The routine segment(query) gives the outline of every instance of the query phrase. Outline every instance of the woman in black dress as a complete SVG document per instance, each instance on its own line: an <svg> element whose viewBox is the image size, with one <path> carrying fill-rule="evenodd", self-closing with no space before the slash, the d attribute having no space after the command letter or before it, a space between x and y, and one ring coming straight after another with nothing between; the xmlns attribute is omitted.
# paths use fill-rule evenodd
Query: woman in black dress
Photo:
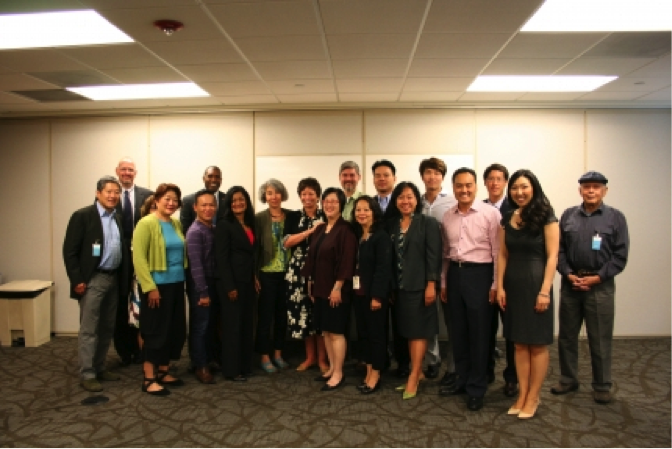
<svg viewBox="0 0 672 449"><path fill-rule="evenodd" d="M309 249L309 238L319 225L324 224L325 220L324 213L319 208L319 199L322 192L320 184L315 178L309 177L301 180L298 185L297 191L303 206L301 210L288 213L285 223L284 247L292 250L285 279L287 284L287 302L288 326L292 339L303 339L305 343L306 359L297 367L296 371L304 371L318 363L322 372L326 372L328 367L325 344L322 336L317 334L313 321L313 304L308 294L305 278L300 272L304 265Z"/></svg>
<svg viewBox="0 0 672 449"><path fill-rule="evenodd" d="M359 249L353 282L354 294L353 304L355 309L359 341L362 347L363 357L367 369L365 378L359 389L362 394L371 394L378 390L380 385L380 372L385 368L387 353L387 339L386 324L389 307L388 299L391 288L392 272L392 246L389 235L382 227L382 212L377 202L369 196L365 195L356 199L353 206L352 221L359 244Z"/></svg>
<svg viewBox="0 0 672 449"><path fill-rule="evenodd" d="M559 227L551 206L534 174L528 170L519 170L510 177L508 188L508 200L513 209L502 219L497 280L497 299L501 308L506 310L504 325L504 336L515 343L515 360L520 389L519 398L507 413L522 419L533 418L540 401L540 392L549 364L548 346L553 342L553 318L552 283L556 269L559 246Z"/></svg>

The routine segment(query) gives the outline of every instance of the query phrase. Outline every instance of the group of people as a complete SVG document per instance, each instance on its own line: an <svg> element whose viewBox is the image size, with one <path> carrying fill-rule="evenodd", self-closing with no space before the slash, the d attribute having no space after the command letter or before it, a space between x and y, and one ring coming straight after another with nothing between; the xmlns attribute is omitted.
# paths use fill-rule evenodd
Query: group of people
<svg viewBox="0 0 672 449"><path fill-rule="evenodd" d="M268 207L255 214L249 193L239 185L221 193L222 173L215 165L204 170L204 189L183 198L178 186L163 182L153 192L134 185L135 163L123 158L116 169L118 178L107 176L98 180L95 204L76 211L69 221L62 253L71 285L71 296L80 302L79 352L81 384L88 391L102 391L101 381L119 380L119 375L105 368L105 356L113 338L123 364L144 362L143 392L162 396L185 383L168 369L171 361L179 358L187 338L185 288L189 307L189 353L196 378L203 383L215 383L211 367L216 364L226 379L243 383L252 372L254 351L264 373L288 369L282 353L287 336L305 341L305 359L295 370L319 367L322 392L334 390L345 384L343 368L354 313L360 360L367 370L357 388L362 395L379 391L382 372L390 366L388 343L391 328L397 376L406 381L395 389L407 400L417 396L422 381L438 377L443 358L447 358L440 396L466 395L468 410L481 410L488 385L495 380L496 339L501 315L506 343L505 396L518 397L507 413L524 420L535 415L549 362L548 346L553 343L553 280L556 269L562 275L559 341L561 377L552 394L565 394L578 389L578 337L582 322L586 323L592 359L594 400L602 404L611 401L611 346L614 312L614 277L626 267L629 242L624 214L604 203L608 181L601 173L590 171L578 179L582 203L565 211L559 221L535 174L521 169L511 175L502 164L491 164L482 175L489 198L477 201L478 175L470 168L458 168L451 175L453 196L442 192L447 166L440 158L423 159L419 167L424 193L412 182L396 180L396 168L390 160L377 160L371 168L377 195L371 196L359 192L360 168L354 161L344 161L339 170L340 187L323 188L314 177L303 178L295 189L303 207L296 212L281 207L290 195L281 180L269 179L260 186L257 199ZM447 351L442 355L438 339L440 310L448 333ZM180 220L171 217L181 207Z"/></svg>

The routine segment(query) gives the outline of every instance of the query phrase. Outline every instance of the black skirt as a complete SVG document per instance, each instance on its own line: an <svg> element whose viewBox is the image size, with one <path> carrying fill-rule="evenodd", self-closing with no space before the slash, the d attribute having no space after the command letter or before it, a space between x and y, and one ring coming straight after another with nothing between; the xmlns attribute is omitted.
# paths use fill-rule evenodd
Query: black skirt
<svg viewBox="0 0 672 449"><path fill-rule="evenodd" d="M407 339L433 339L438 333L438 317L437 308L435 304L426 307L424 299L425 290L413 291L407 291L403 290L396 290L396 298L394 306L398 328L401 336Z"/></svg>
<svg viewBox="0 0 672 449"><path fill-rule="evenodd" d="M349 299L345 299L336 307L331 307L329 300L325 298L316 297L313 312L313 316L315 328L320 332L327 332L345 335L350 314L350 303Z"/></svg>

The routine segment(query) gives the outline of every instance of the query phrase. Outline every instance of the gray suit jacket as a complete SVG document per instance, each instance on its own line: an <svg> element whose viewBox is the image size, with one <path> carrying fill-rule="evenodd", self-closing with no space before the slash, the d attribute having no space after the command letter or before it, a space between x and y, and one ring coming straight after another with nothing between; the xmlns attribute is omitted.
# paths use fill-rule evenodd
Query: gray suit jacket
<svg viewBox="0 0 672 449"><path fill-rule="evenodd" d="M416 213L405 237L402 251L404 263L403 268L403 289L409 291L425 290L428 281L440 282L442 265L442 243L440 226L437 220L432 217ZM396 243L400 230L399 221L395 218L388 226L393 244L393 276L395 288L398 288L397 266L398 260L398 249ZM436 285L437 290L441 285Z"/></svg>

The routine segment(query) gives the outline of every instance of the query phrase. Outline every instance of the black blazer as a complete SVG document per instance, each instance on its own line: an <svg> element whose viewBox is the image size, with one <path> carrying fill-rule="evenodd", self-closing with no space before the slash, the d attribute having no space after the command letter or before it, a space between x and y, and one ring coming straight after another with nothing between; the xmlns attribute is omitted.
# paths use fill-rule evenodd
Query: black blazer
<svg viewBox="0 0 672 449"><path fill-rule="evenodd" d="M225 297L229 292L237 289L240 284L254 281L257 247L258 243L256 237L253 245L251 244L241 224L237 221L233 222L225 219L215 225L215 254L217 287L219 294Z"/></svg>
<svg viewBox="0 0 672 449"><path fill-rule="evenodd" d="M134 227L142 217L140 211L142 206L148 197L152 195L154 192L150 190L136 185L134 188ZM122 216L123 212L122 208L123 194L123 186L122 189L122 193L119 202L115 208L117 212L118 216ZM129 239L133 236L125 236Z"/></svg>
<svg viewBox="0 0 672 449"><path fill-rule="evenodd" d="M365 241L359 243L358 260L358 274L360 278L360 293L365 296L380 299L387 299L391 290L392 278L392 245L390 237L388 233L382 229L378 229Z"/></svg>
<svg viewBox="0 0 672 449"><path fill-rule="evenodd" d="M505 196L503 201L499 209L500 213L502 217L505 217L508 212L512 209L507 196ZM483 201L487 203L487 199Z"/></svg>
<svg viewBox="0 0 672 449"><path fill-rule="evenodd" d="M182 205L180 211L180 221L182 226L182 230L185 236L189 228L196 218L196 214L193 207L195 202L195 193L186 196L182 200ZM224 220L224 215L225 211L223 207L223 202L225 198L225 194L219 190L218 195L219 196L217 205L219 206L216 213L216 224Z"/></svg>
<svg viewBox="0 0 672 449"><path fill-rule="evenodd" d="M74 290L75 286L82 283L88 284L99 265L104 249L104 237L101 219L96 204L78 210L72 214L68 224L62 250L65 267L70 283L70 298L81 300L82 295L77 294ZM131 284L128 278L128 265L131 261L128 246L121 243L122 255L122 264L119 271L122 289ZM114 214L122 242L124 238L120 214ZM101 243L100 256L93 256L93 243Z"/></svg>
<svg viewBox="0 0 672 449"><path fill-rule="evenodd" d="M442 242L440 226L437 220L432 217L421 214L415 214L404 239L403 254L404 258L403 277L403 289L409 291L425 290L428 281L440 282L442 265ZM397 249L395 244L400 228L398 218L393 218L387 223L387 228L390 233L392 243L393 279L395 288L399 288L397 284ZM436 285L437 290L441 285Z"/></svg>

